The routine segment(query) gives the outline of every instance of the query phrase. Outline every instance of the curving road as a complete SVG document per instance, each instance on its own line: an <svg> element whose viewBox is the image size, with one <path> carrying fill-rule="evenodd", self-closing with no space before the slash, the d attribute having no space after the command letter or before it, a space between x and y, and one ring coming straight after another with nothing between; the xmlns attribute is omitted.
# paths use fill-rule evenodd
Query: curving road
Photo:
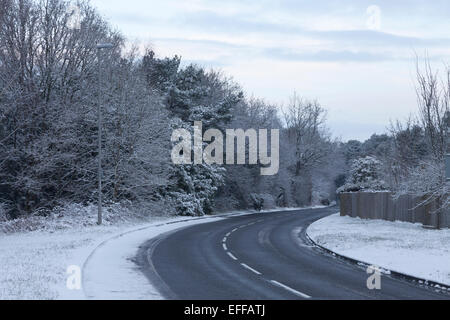
<svg viewBox="0 0 450 320"><path fill-rule="evenodd" d="M364 268L334 257L311 245L306 236L305 230L312 222L336 212L337 208L327 208L254 214L227 218L217 222L202 224L177 230L149 241L142 246L138 258L142 269L149 279L167 299L200 300L219 300L326 299L449 299L450 295L404 280L385 275L381 279L381 290L369 290L366 285L368 277Z"/></svg>

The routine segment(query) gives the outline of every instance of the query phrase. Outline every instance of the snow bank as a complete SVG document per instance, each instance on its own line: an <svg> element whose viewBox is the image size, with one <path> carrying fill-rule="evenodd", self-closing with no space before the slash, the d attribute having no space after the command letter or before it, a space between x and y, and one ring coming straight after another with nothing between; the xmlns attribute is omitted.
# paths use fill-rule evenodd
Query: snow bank
<svg viewBox="0 0 450 320"><path fill-rule="evenodd" d="M338 254L387 269L416 277L450 285L450 238L450 230L425 230L421 225L403 222L391 222L379 220L363 220L358 218L342 217L336 214L317 221L308 228L307 232L311 239L320 245Z"/></svg>

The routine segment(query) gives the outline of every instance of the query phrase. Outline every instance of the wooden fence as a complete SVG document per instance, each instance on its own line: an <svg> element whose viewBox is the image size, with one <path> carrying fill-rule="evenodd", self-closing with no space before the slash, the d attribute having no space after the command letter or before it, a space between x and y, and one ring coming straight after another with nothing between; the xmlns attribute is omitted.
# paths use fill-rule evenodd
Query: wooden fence
<svg viewBox="0 0 450 320"><path fill-rule="evenodd" d="M387 192L358 192L354 193L340 193L340 208L341 216L359 217L363 219L378 219L390 221L401 221L415 223L420 223L426 226L437 228L450 228L450 211L448 207L439 214L435 213L439 207L437 200L425 205L420 205L424 200L423 198L406 195L401 196L397 199L393 198L391 193Z"/></svg>

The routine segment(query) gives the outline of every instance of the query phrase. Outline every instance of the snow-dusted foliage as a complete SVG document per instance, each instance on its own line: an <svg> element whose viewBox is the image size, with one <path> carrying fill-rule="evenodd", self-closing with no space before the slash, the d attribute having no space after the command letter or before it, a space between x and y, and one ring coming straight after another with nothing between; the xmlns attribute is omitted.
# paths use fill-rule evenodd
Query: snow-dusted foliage
<svg viewBox="0 0 450 320"><path fill-rule="evenodd" d="M97 205L91 203L86 205L82 205L74 203L66 203L50 210L34 212L32 216L23 217L12 220L0 220L0 234L4 233L7 234L20 232L41 231L46 231L53 232L58 230L79 229L86 227L96 227ZM144 206L141 204L135 206L131 203L113 203L105 205L103 212L103 225L108 226L145 221L155 216L155 212L160 216L173 216L174 213L165 201L148 203Z"/></svg>
<svg viewBox="0 0 450 320"><path fill-rule="evenodd" d="M375 191L383 191L387 190L387 186L385 182L381 179L380 172L381 174L382 163L374 157L367 156L353 161L351 167L349 176L344 186L340 187L337 191L338 193L343 192L351 192L364 191L368 192Z"/></svg>
<svg viewBox="0 0 450 320"><path fill-rule="evenodd" d="M444 194L448 192L445 180L444 164L441 162L423 161L416 166L410 169L407 178L401 181L397 190L397 194L414 194L420 196L430 196L437 192L438 193L442 192ZM444 191L440 189L444 187Z"/></svg>
<svg viewBox="0 0 450 320"><path fill-rule="evenodd" d="M0 154L0 202L4 203L10 217L17 217L52 208L67 202L86 204L97 199L97 169L98 103L102 106L103 123L102 132L104 195L105 201L154 201L160 199L159 189L167 183L170 149L168 112L164 107L161 97L153 89L148 87L133 50L128 53L124 50L125 41L121 35L108 26L88 3L80 2L81 29L71 29L66 23L71 16L70 2L62 0L44 2L26 1L4 1L0 18ZM96 46L100 42L112 42L115 48L103 52L98 61Z"/></svg>
<svg viewBox="0 0 450 320"><path fill-rule="evenodd" d="M173 190L168 193L175 202L175 207L179 215L199 216L212 213L214 203L214 199L219 187L224 183L223 177L226 169L216 165L211 165L203 164L201 165L179 165L173 167L172 179L177 182L172 186Z"/></svg>
<svg viewBox="0 0 450 320"><path fill-rule="evenodd" d="M224 125L230 122L233 118L232 111L235 106L243 100L243 93L239 86L219 73L214 71L207 72L201 67L193 65L189 65L177 73L175 81L168 92L167 103L168 108L176 116L182 119L183 121L192 125L194 121L202 121L205 129L211 128L224 129Z"/></svg>
<svg viewBox="0 0 450 320"><path fill-rule="evenodd" d="M8 219L32 217L37 213L45 216L56 207L72 203L84 206L97 201L98 131L98 105L103 118L102 141L103 196L105 203L157 203L168 199L181 215L204 215L216 210L252 207L250 193L264 195L266 206L303 206L333 193L335 179L343 169L338 143L330 140L324 124L325 111L318 103L294 98L283 122L278 106L253 98L246 98L240 86L220 72L193 65L181 67L181 57L159 58L149 49L141 58L137 50L128 46L124 37L108 25L88 2L79 1L79 27L69 23L74 13L70 1L11 0L2 2L0 17L0 143L0 201L3 213ZM281 154L279 175L264 178L260 174L261 164L222 167L205 165L175 166L170 161L171 144L170 139L174 125L191 128L194 121L202 121L204 129L280 129ZM114 47L97 54L96 43L111 42Z"/></svg>
<svg viewBox="0 0 450 320"><path fill-rule="evenodd" d="M97 100L97 88L95 44L104 39L114 43L116 47L111 59L117 58L123 43L122 37L107 27L100 18L87 4L83 4L80 9L82 29L71 29L66 23L71 17L68 1L53 1L41 2L25 0L23 1L3 1L0 17L0 117L0 187L1 201L6 203L11 216L16 217L44 207L50 208L63 198L81 202L88 200L95 190L95 159L96 115L93 102Z"/></svg>

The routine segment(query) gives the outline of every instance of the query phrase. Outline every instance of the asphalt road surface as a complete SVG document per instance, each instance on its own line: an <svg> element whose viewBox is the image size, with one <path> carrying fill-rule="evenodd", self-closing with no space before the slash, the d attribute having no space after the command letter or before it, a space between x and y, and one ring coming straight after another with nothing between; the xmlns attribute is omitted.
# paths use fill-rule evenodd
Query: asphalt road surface
<svg viewBox="0 0 450 320"><path fill-rule="evenodd" d="M263 213L231 217L217 222L207 223L180 229L151 240L142 246L138 257L143 271L152 283L168 299L197 300L232 300L353 299L450 299L450 295L416 283L386 275L381 275L381 290L368 290L366 268L335 257L312 245L306 237L305 230L312 222L339 211L335 208L313 209L272 213Z"/></svg>

